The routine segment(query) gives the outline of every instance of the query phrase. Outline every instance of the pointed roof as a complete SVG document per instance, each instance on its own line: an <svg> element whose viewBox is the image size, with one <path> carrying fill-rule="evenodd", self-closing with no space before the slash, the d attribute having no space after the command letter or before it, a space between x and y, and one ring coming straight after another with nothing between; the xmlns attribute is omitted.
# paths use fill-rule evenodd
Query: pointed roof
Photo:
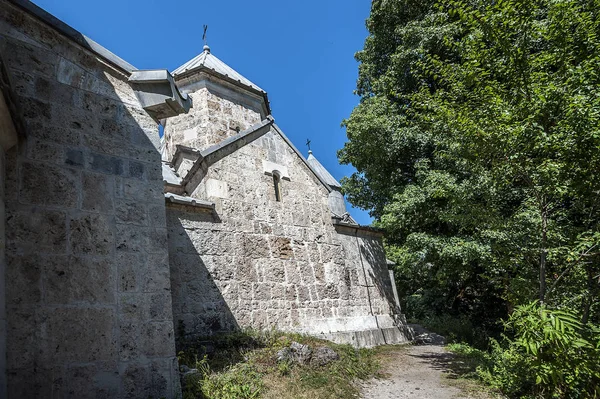
<svg viewBox="0 0 600 399"><path fill-rule="evenodd" d="M318 176L332 188L341 189L341 185L325 168L313 155L312 151L309 151L309 155L307 161L312 168Z"/></svg>
<svg viewBox="0 0 600 399"><path fill-rule="evenodd" d="M193 71L204 69L208 69L213 71L220 75L224 76L233 81L253 89L266 95L266 92L219 59L211 53L209 46L205 45L202 53L197 56L176 69L172 73L176 78L182 75L185 75Z"/></svg>

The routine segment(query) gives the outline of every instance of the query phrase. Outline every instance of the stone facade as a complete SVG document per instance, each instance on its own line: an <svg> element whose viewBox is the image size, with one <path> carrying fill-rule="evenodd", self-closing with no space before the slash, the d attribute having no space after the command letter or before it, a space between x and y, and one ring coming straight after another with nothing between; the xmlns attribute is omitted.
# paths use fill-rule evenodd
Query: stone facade
<svg viewBox="0 0 600 399"><path fill-rule="evenodd" d="M16 3L0 1L0 52L10 74L25 129L25 136L6 153L5 205L6 209L6 341L7 393L9 398L54 398L175 397L180 388L176 366L167 247L167 234L157 124L141 107L128 82L128 73L79 45Z"/></svg>
<svg viewBox="0 0 600 399"><path fill-rule="evenodd" d="M217 144L259 122L266 117L260 106L260 100L248 93L241 93L232 85L224 82L220 84L214 83L215 79L204 73L201 73L192 77L178 81L177 84L181 91L188 94L192 99L193 107L189 113L171 118L166 123L169 134L165 136L165 143L168 159L172 159L175 153L177 144L196 149L205 149Z"/></svg>
<svg viewBox="0 0 600 399"><path fill-rule="evenodd" d="M180 339L189 339L239 328L278 329L335 337L333 333L395 327L393 316L396 310L380 234L354 226L336 230L328 204L328 191L285 140L274 129L210 166L193 192L192 197L214 202L215 212L198 211L190 207L172 206L167 208L174 320ZM281 182L281 201L276 201L272 176L263 170L264 161L282 166L290 176ZM222 187L218 191L210 187Z"/></svg>
<svg viewBox="0 0 600 399"><path fill-rule="evenodd" d="M407 339L394 297L381 240L382 234L355 224L334 224L332 218L346 213L339 185L313 156L306 160L264 112L268 107L251 82L237 85L226 79L225 73L235 75L235 71L212 72L202 67L220 62L206 49L200 57L204 62L196 72L186 70L183 78L175 77L178 86L194 100L194 106L190 113L170 119L165 130L165 160L181 178L180 185L169 186L168 190L190 201L213 204L212 208L184 206L179 202L167 207L174 322L179 343L216 333L242 328L275 329L307 333L362 346L369 346L388 341L381 331L389 330L389 342L400 342Z"/></svg>

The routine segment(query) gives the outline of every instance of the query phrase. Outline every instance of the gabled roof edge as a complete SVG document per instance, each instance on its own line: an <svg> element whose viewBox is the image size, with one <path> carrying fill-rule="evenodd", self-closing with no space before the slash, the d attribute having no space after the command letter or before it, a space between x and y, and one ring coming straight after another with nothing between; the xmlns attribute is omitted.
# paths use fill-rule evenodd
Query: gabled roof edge
<svg viewBox="0 0 600 399"><path fill-rule="evenodd" d="M11 3L32 15L56 30L63 35L72 40L81 46L91 51L105 60L109 63L125 72L130 73L138 69L113 53L93 40L89 38L67 24L33 3L26 0L7 0Z"/></svg>
<svg viewBox="0 0 600 399"><path fill-rule="evenodd" d="M200 152L199 157L183 179L181 184L185 186L190 181L192 177L201 166L203 162L206 162L207 166L211 165L224 157L224 156L219 157L215 155L220 151L232 146L237 145L234 151L248 144L269 131L270 127L275 124L272 116L268 115L266 119L257 124L253 125L249 128L218 143ZM260 136L256 137L249 141L244 142L244 139L253 134L260 133L264 130Z"/></svg>
<svg viewBox="0 0 600 399"><path fill-rule="evenodd" d="M267 93L263 90L257 90L256 88L252 87L219 72L212 68L202 65L198 66L177 75L173 75L176 82L182 79L188 78L198 72L207 71L218 78L223 80L235 86L237 86L250 92L261 97L264 101L267 115L271 115L271 111L270 104Z"/></svg>
<svg viewBox="0 0 600 399"><path fill-rule="evenodd" d="M294 145L278 126L278 125L274 123L273 126L275 129L288 145L293 149L303 162L315 176L325 187L329 191L327 192L332 192L333 190L321 177L308 162L301 153Z"/></svg>

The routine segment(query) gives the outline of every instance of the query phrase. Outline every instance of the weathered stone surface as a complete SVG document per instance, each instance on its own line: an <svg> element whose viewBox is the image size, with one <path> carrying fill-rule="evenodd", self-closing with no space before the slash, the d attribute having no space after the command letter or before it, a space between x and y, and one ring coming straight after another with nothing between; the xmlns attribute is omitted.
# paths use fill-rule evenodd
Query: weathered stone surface
<svg viewBox="0 0 600 399"><path fill-rule="evenodd" d="M0 360L0 372L8 377L6 382L0 377L0 397L5 386L9 398L49 397L72 398L178 397L179 385L176 367L167 254L165 208L161 175L157 125L142 109L127 81L127 74L57 31L49 24L30 14L26 7L18 7L10 2L0 2L2 62L11 76L25 130L17 145L7 153L6 176L1 182L7 193L3 203L6 209L6 273L10 283L6 287L6 335L0 330L0 355L6 347L6 373Z"/></svg>
<svg viewBox="0 0 600 399"><path fill-rule="evenodd" d="M324 366L334 361L339 360L339 355L335 351L328 347L318 347L314 352L311 359L311 363L315 364L319 366Z"/></svg>
<svg viewBox="0 0 600 399"><path fill-rule="evenodd" d="M115 282L115 269L110 261L106 259L95 259L77 256L57 257L41 262L44 267L44 278L43 282L46 295L46 301L50 304L71 304L84 302L94 304L115 304L115 298L114 286Z"/></svg>
<svg viewBox="0 0 600 399"><path fill-rule="evenodd" d="M108 255L114 246L114 219L111 217L97 214L87 213L83 213L76 216L72 217L69 224L70 228L70 241L72 253L77 253L99 255Z"/></svg>
<svg viewBox="0 0 600 399"><path fill-rule="evenodd" d="M40 347L41 351L40 356L41 360L47 364L51 364L57 361L86 363L84 362L110 361L115 359L117 341L114 333L117 320L113 310L109 309L87 308L58 308L46 314L42 323L43 328L40 338L44 345Z"/></svg>
<svg viewBox="0 0 600 399"><path fill-rule="evenodd" d="M113 212L114 181L111 177L104 175L92 173L84 173L82 181L82 209L94 212L107 213Z"/></svg>
<svg viewBox="0 0 600 399"><path fill-rule="evenodd" d="M78 182L79 178L77 172L67 168L62 168L45 164L31 163L24 163L22 170L22 179L20 195L22 201L28 203L42 205L54 205L69 208L73 208L77 206L78 198ZM48 186L46 190L40 190L40 187ZM47 182L53 182L47 186Z"/></svg>
<svg viewBox="0 0 600 399"><path fill-rule="evenodd" d="M46 210L35 209L29 210L10 210L7 216L7 242L23 243L28 246L42 252L55 252L59 253L65 251L67 242L66 216L65 212Z"/></svg>

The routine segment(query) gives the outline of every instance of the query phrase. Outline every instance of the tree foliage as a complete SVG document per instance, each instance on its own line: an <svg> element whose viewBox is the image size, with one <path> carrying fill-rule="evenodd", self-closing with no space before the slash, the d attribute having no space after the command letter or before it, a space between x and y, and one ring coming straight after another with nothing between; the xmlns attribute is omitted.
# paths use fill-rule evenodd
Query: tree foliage
<svg viewBox="0 0 600 399"><path fill-rule="evenodd" d="M467 314L479 324L493 326L515 306L536 299L554 306L571 306L584 321L600 322L600 48L600 0L502 0L493 2L478 0L374 0L367 24L370 34L356 58L360 62L357 92L362 100L345 122L349 141L339 153L340 162L353 164L358 171L342 183L350 203L369 210L379 226L386 230L389 256L397 263L398 284L406 299L418 297L430 312Z"/></svg>

